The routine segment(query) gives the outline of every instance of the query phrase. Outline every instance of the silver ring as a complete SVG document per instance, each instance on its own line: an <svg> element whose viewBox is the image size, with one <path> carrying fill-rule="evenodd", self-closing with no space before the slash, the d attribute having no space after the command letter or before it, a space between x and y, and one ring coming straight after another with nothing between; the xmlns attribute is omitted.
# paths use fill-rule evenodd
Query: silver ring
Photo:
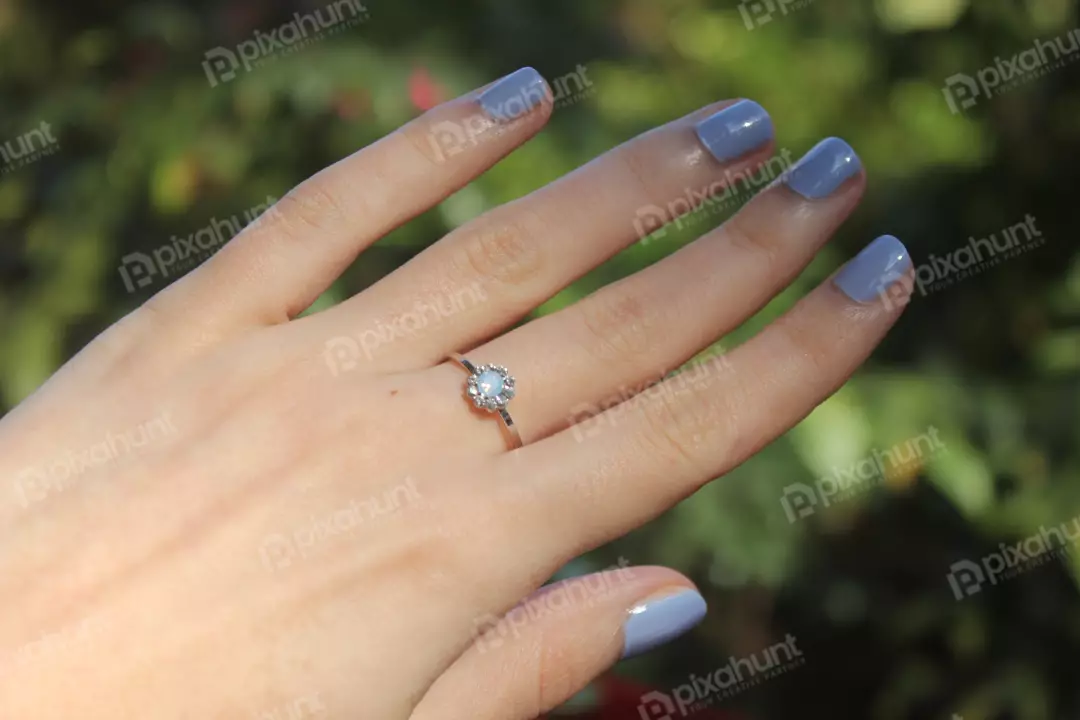
<svg viewBox="0 0 1080 720"><path fill-rule="evenodd" d="M511 438L513 449L521 448L523 444L518 430L507 408L508 403L516 394L515 381L505 367L497 365L475 365L459 353L451 353L449 357L462 366L469 374L465 387L465 395L476 408L498 415Z"/></svg>

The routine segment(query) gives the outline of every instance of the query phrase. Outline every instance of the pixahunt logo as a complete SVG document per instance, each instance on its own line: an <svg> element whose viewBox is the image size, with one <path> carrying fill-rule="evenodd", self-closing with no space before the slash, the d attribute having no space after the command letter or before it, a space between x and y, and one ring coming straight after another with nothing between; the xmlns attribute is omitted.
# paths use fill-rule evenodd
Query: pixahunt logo
<svg viewBox="0 0 1080 720"><path fill-rule="evenodd" d="M505 118L515 118L511 123L524 119L529 109L542 102L550 102L555 109L561 109L579 103L596 93L594 83L588 76L588 68L580 63L575 70L557 77L550 82L550 88L531 86L504 100L496 109L497 114ZM443 121L432 126L428 135L428 141L432 149L435 161L440 164L455 156L480 145L486 137L504 137L509 128L506 121L498 121L484 112L478 112L459 121Z"/></svg>
<svg viewBox="0 0 1080 720"><path fill-rule="evenodd" d="M581 102L587 98L596 94L594 83L587 75L588 69L585 65L579 63L573 71L559 76L551 81L552 95L551 101L556 109L564 108Z"/></svg>
<svg viewBox="0 0 1080 720"><path fill-rule="evenodd" d="M784 149L776 156L761 164L757 171L737 172L726 170L722 178L707 186L698 189L686 188L682 196L667 203L665 207L647 205L637 210L633 225L639 239L643 245L664 238L672 227L677 231L723 213L737 206L740 197L751 196L763 187L775 181L789 171L792 166L791 150Z"/></svg>
<svg viewBox="0 0 1080 720"><path fill-rule="evenodd" d="M4 174L26 166L39 159L56 152L59 145L57 139L53 136L50 123L42 121L39 127L23 134L14 139L0 144L0 159L4 163L0 167L0 174Z"/></svg>
<svg viewBox="0 0 1080 720"><path fill-rule="evenodd" d="M410 476L401 484L382 493L380 497L372 497L362 502L353 499L347 506L321 516L310 515L309 523L286 534L277 533L267 536L260 547L260 554L263 566L271 572L286 569L299 560L306 560L314 551L316 547L350 535L366 523L400 512L406 508L422 506L424 500Z"/></svg>
<svg viewBox="0 0 1080 720"><path fill-rule="evenodd" d="M945 445L939 438L937 429L931 425L927 432L883 451L875 449L867 456L844 467L834 466L826 476L822 477L811 486L801 483L795 483L784 488L781 503L789 522L793 523L816 513L819 507L827 507L849 500L870 490L888 478L920 467L926 458L945 449Z"/></svg>
<svg viewBox="0 0 1080 720"><path fill-rule="evenodd" d="M1028 213L1023 221L982 238L970 237L967 244L947 254L939 256L931 253L926 261L913 270L915 288L922 297L947 288L960 281L971 277L1027 252L1045 245L1046 238L1036 225L1037 219ZM893 303L889 291L889 283L886 278L878 287L879 295L888 307Z"/></svg>
<svg viewBox="0 0 1080 720"><path fill-rule="evenodd" d="M317 692L313 694L296 698L278 707L256 711L251 714L251 720L303 720L322 717L327 713L327 707L320 693Z"/></svg>
<svg viewBox="0 0 1080 720"><path fill-rule="evenodd" d="M947 579L955 599L959 601L981 592L987 583L993 586L1046 564L1071 552L1080 536L1080 515L1049 529L1041 525L1039 531L1013 544L1000 543L997 551L984 556L979 562L964 559L952 564Z"/></svg>
<svg viewBox="0 0 1080 720"><path fill-rule="evenodd" d="M616 593L619 588L635 580L636 575L628 560L620 557L617 564L601 572L568 579L546 586L502 616L484 615L474 620L474 644L480 654L503 646L508 638L521 639L526 628L559 615L576 612L593 607Z"/></svg>
<svg viewBox="0 0 1080 720"><path fill-rule="evenodd" d="M373 326L353 337L341 336L330 339L324 347L323 357L331 373L335 377L359 368L364 357L369 362L374 359L375 352L380 346L391 343L400 338L415 338L432 326L437 326L456 314L470 310L488 300L488 295L479 282L475 282L469 287L460 289L448 295L415 300L411 311L383 320L377 320Z"/></svg>
<svg viewBox="0 0 1080 720"><path fill-rule="evenodd" d="M95 652L104 649L98 646L107 636L112 627L112 621L99 616L90 616L84 618L79 622L52 633L40 635L37 639L22 646L11 655L0 657L0 675L10 675L22 668L35 665L55 666L57 660L72 652L91 650Z"/></svg>
<svg viewBox="0 0 1080 720"><path fill-rule="evenodd" d="M640 720L670 720L685 717L797 668L805 664L803 652L796 647L796 638L789 633L783 642L775 644L758 653L742 658L733 658L725 665L716 671L700 677L694 674L690 676L689 682L674 688L670 694L658 691L649 693L643 696L638 706Z"/></svg>
<svg viewBox="0 0 1080 720"><path fill-rule="evenodd" d="M946 100L953 114L958 114L974 106L980 98L990 99L1044 76L1073 62L1080 58L1080 28L1076 28L1057 38L1050 40L1037 40L1032 47L1009 58L995 57L993 63L981 69L973 76L961 73L947 78L943 90Z"/></svg>
<svg viewBox="0 0 1080 720"><path fill-rule="evenodd" d="M721 346L715 346L707 352L674 371L647 379L636 385L620 387L618 391L599 403L586 402L573 407L567 420L572 429L575 439L579 442L595 437L605 428L613 428L632 413L647 410L649 403L658 402L661 397L666 397L668 402L688 394L702 394L715 378L732 370L732 363Z"/></svg>
<svg viewBox="0 0 1080 720"><path fill-rule="evenodd" d="M178 434L170 413L166 412L162 415L119 434L109 431L103 439L77 452L65 450L50 461L38 466L24 469L15 479L15 489L20 502L24 508L41 501L53 494L60 493L73 486L77 480L100 468L139 451L150 444L173 438Z"/></svg>
<svg viewBox="0 0 1080 720"><path fill-rule="evenodd" d="M308 13L294 13L293 19L268 32L255 31L253 38L241 42L232 50L220 46L207 51L202 65L211 87L235 79L240 71L249 72L273 58L294 52L338 32L366 21L369 16L368 9L358 0L340 0L331 4Z"/></svg>
<svg viewBox="0 0 1080 720"><path fill-rule="evenodd" d="M743 22L749 31L773 21L777 15L785 16L792 12L809 6L812 0L743 0L739 7Z"/></svg>
<svg viewBox="0 0 1080 720"><path fill-rule="evenodd" d="M128 292L132 293L153 283L155 277L168 278L194 267L213 254L232 238L239 234L244 228L258 220L278 201L274 197L268 197L266 202L258 205L243 213L242 219L237 215L221 220L214 218L205 226L183 237L173 235L169 243L152 251L150 255L139 252L128 254L122 258L119 272Z"/></svg>

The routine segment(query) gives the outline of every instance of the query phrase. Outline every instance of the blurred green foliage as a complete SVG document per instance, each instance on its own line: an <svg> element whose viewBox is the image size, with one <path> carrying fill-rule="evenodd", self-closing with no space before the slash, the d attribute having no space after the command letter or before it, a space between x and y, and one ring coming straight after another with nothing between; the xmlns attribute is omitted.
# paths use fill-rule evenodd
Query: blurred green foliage
<svg viewBox="0 0 1080 720"><path fill-rule="evenodd" d="M305 177L391 131L434 100L459 94L526 64L554 79L586 67L591 91L559 110L546 131L479 180L366 254L317 305L319 309L356 293L471 217L541 186L632 136L722 98L751 97L769 108L778 128L778 146L798 155L829 134L850 140L866 164L871 186L862 206L807 271L763 312L723 343L728 348L759 330L878 233L901 236L919 263L1034 216L1047 242L915 300L896 330L852 382L784 438L657 521L574 565L573 571L608 566L617 558L672 565L695 576L711 603L711 615L695 635L619 670L668 689L794 633L805 653L805 665L722 702L753 717L922 718L1063 718L1080 716L1080 697L1069 671L1080 650L1080 616L1073 551L958 602L946 578L954 561L973 560L1080 514L1080 255L1075 248L1077 165L1080 150L1079 62L1064 62L956 114L942 93L947 77L979 70L1078 27L1077 8L1066 0L879 0L862 3L822 0L789 3L760 25L762 4L690 0L508 1L368 0L369 19L214 86L202 67L207 51L241 42L317 6L286 2L0 0L0 141L16 141L46 121L57 143L35 157L0 167L0 404L13 407L98 332L146 299L148 292L129 293L119 271L122 256L150 250L279 196ZM785 487L807 484L927 432L936 427L945 448L874 483L870 490L792 523L782 503ZM622 254L545 305L548 313L669 253L722 219L716 216Z"/></svg>

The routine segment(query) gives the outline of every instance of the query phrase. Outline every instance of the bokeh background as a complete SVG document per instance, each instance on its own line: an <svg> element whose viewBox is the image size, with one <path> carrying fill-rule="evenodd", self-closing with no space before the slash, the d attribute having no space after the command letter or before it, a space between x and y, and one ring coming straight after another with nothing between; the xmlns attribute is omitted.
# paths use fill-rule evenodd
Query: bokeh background
<svg viewBox="0 0 1080 720"><path fill-rule="evenodd" d="M953 256L967 244L1034 217L1042 237L917 293L905 318L854 380L793 431L656 522L574 564L568 574L598 569L618 562L669 564L694 576L711 604L708 620L682 641L620 667L562 711L583 717L646 717L635 707L643 691L673 689L793 636L802 654L799 662L708 699L689 714L704 718L1080 718L1080 612L1074 547L1057 545L995 584L951 586L953 564L982 558L1080 516L1080 264L1076 228L1080 130L1080 50L1058 62L1033 62L994 97L944 92L948 78L998 68L1042 40L1068 44L1079 23L1076 5L1066 0L815 0L732 2L697 0L365 0L367 17L226 78L206 72L207 53L248 40L324 3L288 1L0 0L0 203L0 406L9 410L91 338L161 288L162 279L140 288L121 272L123 256L153 250L224 219L238 218L321 168L382 136L430 106L528 64L552 80L585 71L588 83L570 84L549 127L485 176L365 254L315 309L355 294L470 217L535 189L632 136L721 98L751 97L771 110L779 145L798 157L824 136L839 135L856 146L869 172L870 189L861 208L798 281L722 346L735 345L785 309L876 235L889 231L903 238L917 261ZM746 192L683 229L630 249L541 308L548 313L663 256L719 222L750 196ZM934 431L941 446L871 478L827 507L815 484Z"/></svg>

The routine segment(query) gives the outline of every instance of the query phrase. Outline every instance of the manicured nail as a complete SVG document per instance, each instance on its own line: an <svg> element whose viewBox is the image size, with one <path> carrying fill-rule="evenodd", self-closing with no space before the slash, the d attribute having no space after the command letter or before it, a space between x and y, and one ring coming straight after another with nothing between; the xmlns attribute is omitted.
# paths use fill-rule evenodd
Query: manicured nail
<svg viewBox="0 0 1080 720"><path fill-rule="evenodd" d="M829 138L818 144L790 170L786 177L786 183L790 188L804 197L811 200L824 198L832 194L846 181L857 174L862 166L860 159L850 145L837 138Z"/></svg>
<svg viewBox="0 0 1080 720"><path fill-rule="evenodd" d="M677 638L695 626L704 618L707 609L705 600L697 591L687 589L677 593L648 600L633 608L624 627L624 642L623 659L634 657Z"/></svg>
<svg viewBox="0 0 1080 720"><path fill-rule="evenodd" d="M862 304L882 295L893 283L901 278L912 266L908 252L900 240L892 236L886 235L874 240L843 268L834 280L834 284L852 299Z"/></svg>
<svg viewBox="0 0 1080 720"><path fill-rule="evenodd" d="M479 98L480 105L489 116L500 121L510 121L525 115L551 96L546 82L539 72L530 67L525 67L501 79L482 93Z"/></svg>
<svg viewBox="0 0 1080 720"><path fill-rule="evenodd" d="M696 131L700 140L713 156L722 161L732 160L768 143L772 139L774 131L771 118L763 107L753 101L742 100L724 109L697 124Z"/></svg>

